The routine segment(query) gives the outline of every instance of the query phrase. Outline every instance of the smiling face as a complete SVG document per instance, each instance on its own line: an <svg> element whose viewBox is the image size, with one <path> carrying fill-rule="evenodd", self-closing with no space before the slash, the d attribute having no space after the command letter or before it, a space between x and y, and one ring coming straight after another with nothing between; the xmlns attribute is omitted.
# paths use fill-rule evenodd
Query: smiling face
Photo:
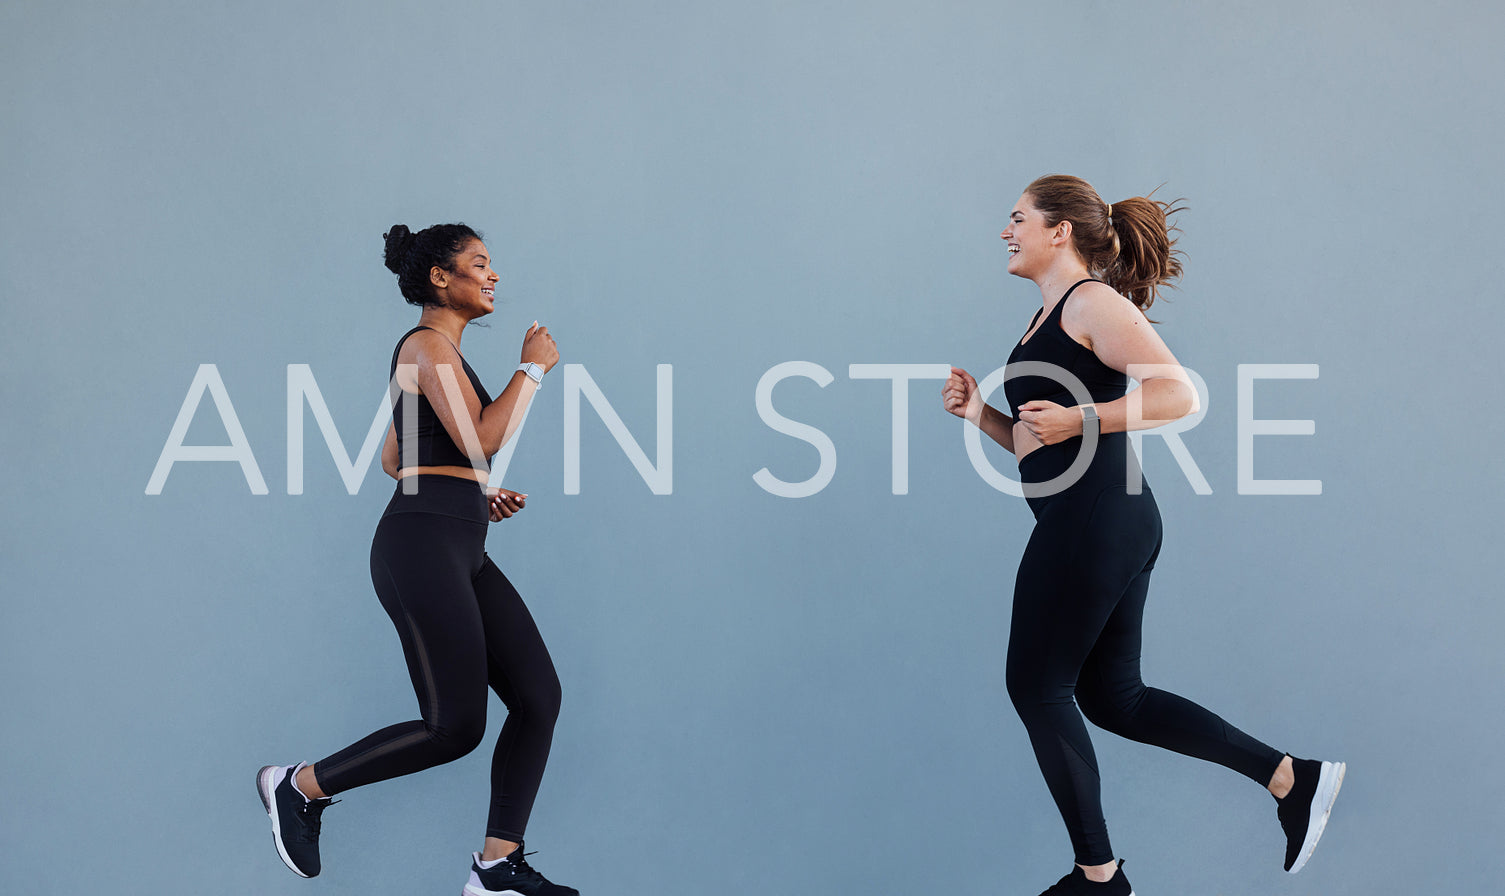
<svg viewBox="0 0 1505 896"><path fill-rule="evenodd" d="M1028 193L1021 196L1011 212L1008 226L1000 235L1007 245L1009 253L1008 272L1032 280L1050 267L1055 255L1054 249L1060 244L1059 225L1053 227L1048 225L1042 212L1035 208Z"/></svg>
<svg viewBox="0 0 1505 896"><path fill-rule="evenodd" d="M451 269L435 267L431 273L436 293L443 304L460 312L472 319L491 313L494 309L495 285L500 277L492 270L488 250L478 238L468 242L451 260Z"/></svg>

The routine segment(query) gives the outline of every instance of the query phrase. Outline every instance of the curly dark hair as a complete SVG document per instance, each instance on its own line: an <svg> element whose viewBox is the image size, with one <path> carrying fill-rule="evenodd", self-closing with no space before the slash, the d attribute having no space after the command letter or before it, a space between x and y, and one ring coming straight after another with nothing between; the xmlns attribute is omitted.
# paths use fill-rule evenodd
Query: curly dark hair
<svg viewBox="0 0 1505 896"><path fill-rule="evenodd" d="M481 239L481 235L463 223L433 225L414 234L406 225L395 225L385 235L385 266L398 276L400 291L408 303L420 306L439 306L443 304L438 298L430 279L431 268L439 267L447 271L454 271L454 259L470 241Z"/></svg>

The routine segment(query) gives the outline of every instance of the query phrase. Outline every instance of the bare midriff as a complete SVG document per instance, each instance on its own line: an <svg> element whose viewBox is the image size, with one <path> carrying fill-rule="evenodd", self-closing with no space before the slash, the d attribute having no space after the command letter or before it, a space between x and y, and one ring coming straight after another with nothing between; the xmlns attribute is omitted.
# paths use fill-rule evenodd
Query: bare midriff
<svg viewBox="0 0 1505 896"><path fill-rule="evenodd" d="M1012 428L1012 436L1016 460L1021 461L1027 455L1043 445L1029 430L1021 421L1016 420Z"/></svg>
<svg viewBox="0 0 1505 896"><path fill-rule="evenodd" d="M465 466L460 466L440 465L442 466L422 466L403 468L396 474L399 480L416 475L440 475L475 481L479 484L484 486L489 481L490 475L488 471Z"/></svg>

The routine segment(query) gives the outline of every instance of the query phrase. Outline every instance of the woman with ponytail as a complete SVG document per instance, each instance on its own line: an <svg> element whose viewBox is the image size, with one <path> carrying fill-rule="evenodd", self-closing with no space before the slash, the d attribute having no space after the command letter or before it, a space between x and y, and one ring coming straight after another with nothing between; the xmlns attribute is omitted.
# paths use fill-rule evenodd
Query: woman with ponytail
<svg viewBox="0 0 1505 896"><path fill-rule="evenodd" d="M1174 694L1145 686L1140 676L1142 625L1148 585L1161 545L1161 522L1155 500L1141 474L1126 433L1170 422L1197 411L1197 391L1145 316L1160 289L1183 271L1168 219L1179 207L1143 196L1108 204L1081 178L1053 174L1033 181L1015 206L1002 237L1009 249L1008 271L1039 286L1043 304L1010 356L1004 387L1008 413L985 403L974 377L954 366L943 391L943 407L973 424L1018 458L1023 491L1036 520L1016 577L1006 671L1007 687L1074 846L1075 868L1043 894L1133 895L1111 846L1101 806L1099 770L1083 718L1124 737L1220 764L1264 786L1277 800L1277 815L1286 837L1285 870L1299 872L1317 844L1346 769L1343 763L1296 759L1254 739L1206 709ZM1126 395L1130 376L1141 385Z"/></svg>
<svg viewBox="0 0 1505 896"><path fill-rule="evenodd" d="M525 507L526 494L487 488L490 458L514 435L545 373L557 363L559 352L547 329L534 323L523 337L520 362L494 400L459 351L465 325L493 311L496 276L481 236L464 224L447 224L414 233L400 224L386 234L385 260L407 302L423 308L418 325L399 340L393 354L389 384L395 403L382 454L383 469L399 482L373 538L369 567L378 597L398 632L422 718L386 727L314 763L263 767L256 778L280 858L298 875L311 878L320 872L319 839L322 814L335 794L458 759L478 747L486 731L487 688L495 691L509 710L491 759L489 818L481 852L474 853L464 896L579 896L575 889L550 883L524 859L523 835L547 760L560 703L560 685L547 648L517 590L484 552L487 524L512 517Z"/></svg>

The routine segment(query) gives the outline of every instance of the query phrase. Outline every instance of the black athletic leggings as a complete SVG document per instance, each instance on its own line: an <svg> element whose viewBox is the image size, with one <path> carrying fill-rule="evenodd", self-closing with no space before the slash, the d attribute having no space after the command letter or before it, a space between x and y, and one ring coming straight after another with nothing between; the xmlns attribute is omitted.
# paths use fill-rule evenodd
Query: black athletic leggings
<svg viewBox="0 0 1505 896"><path fill-rule="evenodd" d="M1161 519L1149 487L1130 495L1125 482L1142 481L1125 433L1103 435L1087 472L1066 490L1049 497L1033 496L1031 486L1056 478L1075 459L1081 438L1034 450L1020 462L1020 473L1036 523L1018 569L1007 658L1007 690L1028 732L1038 763L1070 834L1078 864L1103 865L1114 859L1101 806L1099 770L1083 717L1118 735L1226 766L1266 786L1285 754L1249 737L1209 711L1181 697L1143 685L1140 670L1142 624L1149 580L1161 545Z"/></svg>
<svg viewBox="0 0 1505 896"><path fill-rule="evenodd" d="M371 576L381 603L397 629L423 718L386 727L314 764L318 784L328 794L411 773L460 758L477 747L485 735L488 685L509 709L493 755L487 836L521 842L548 756L560 703L560 687L553 663L530 614L517 591L483 551L489 514L487 498L475 482L440 475L420 475L418 494L406 495L400 483L377 527L371 550Z"/></svg>

